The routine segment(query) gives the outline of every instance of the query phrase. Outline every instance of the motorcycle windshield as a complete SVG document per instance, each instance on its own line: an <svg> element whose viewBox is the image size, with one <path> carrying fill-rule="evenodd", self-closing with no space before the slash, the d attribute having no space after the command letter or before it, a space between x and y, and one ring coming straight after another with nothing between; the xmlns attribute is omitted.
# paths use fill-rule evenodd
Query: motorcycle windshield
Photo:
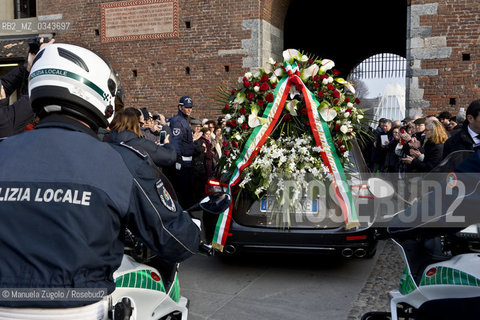
<svg viewBox="0 0 480 320"><path fill-rule="evenodd" d="M480 175L480 151L475 152L469 151L460 151L450 155L436 168L422 179L422 183L431 185L431 189L426 188L421 198L414 202L411 206L395 215L389 224L388 230L392 237L401 236L410 233L415 234L420 228L423 235L430 233L434 236L447 233L455 233L469 226L480 222L480 214L478 209L480 205Z"/></svg>

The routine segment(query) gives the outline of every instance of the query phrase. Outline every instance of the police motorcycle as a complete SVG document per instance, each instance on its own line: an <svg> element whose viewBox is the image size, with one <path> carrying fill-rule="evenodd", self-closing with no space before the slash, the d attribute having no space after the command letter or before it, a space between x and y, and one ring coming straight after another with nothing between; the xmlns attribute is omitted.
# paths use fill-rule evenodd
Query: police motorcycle
<svg viewBox="0 0 480 320"><path fill-rule="evenodd" d="M400 319L409 320L436 319L480 319L480 213L478 209L480 202L480 177L477 169L475 174L469 173L471 168L480 164L480 152L459 151L449 156L424 179L437 179L442 187L441 191L425 193L420 199L414 200L408 208L397 213L383 226L377 228L377 239L390 239L397 245L406 265L398 289L390 292L390 312L369 312L363 315L361 320ZM378 178L370 178L368 183L369 190L378 198L382 200L396 198L395 190L391 184Z"/></svg>
<svg viewBox="0 0 480 320"><path fill-rule="evenodd" d="M127 228L125 236L125 246L124 255L120 267L113 273L116 288L111 295L112 307L109 313L109 319L118 320L187 320L189 299L181 296L178 275L179 263L170 263L157 258L149 249L136 239ZM197 222L191 213L201 210L208 214L217 215L227 209L230 204L231 200L228 194L218 193L206 197L201 202L186 210L192 217ZM211 246L201 240L199 247L199 253L210 256L214 254ZM175 197L174 191L171 196Z"/></svg>

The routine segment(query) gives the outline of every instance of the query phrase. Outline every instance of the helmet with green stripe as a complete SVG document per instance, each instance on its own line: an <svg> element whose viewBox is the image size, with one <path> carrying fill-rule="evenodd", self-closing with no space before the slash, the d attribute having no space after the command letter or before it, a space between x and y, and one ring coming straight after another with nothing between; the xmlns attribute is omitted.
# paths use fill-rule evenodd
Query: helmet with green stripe
<svg viewBox="0 0 480 320"><path fill-rule="evenodd" d="M119 81L113 69L107 62L91 51L78 46L66 44L52 44L44 48L37 54L30 72L29 93L33 111L41 118L51 113L60 113L72 116L86 123L95 130L101 127L107 127L113 118L115 99L119 85Z"/></svg>

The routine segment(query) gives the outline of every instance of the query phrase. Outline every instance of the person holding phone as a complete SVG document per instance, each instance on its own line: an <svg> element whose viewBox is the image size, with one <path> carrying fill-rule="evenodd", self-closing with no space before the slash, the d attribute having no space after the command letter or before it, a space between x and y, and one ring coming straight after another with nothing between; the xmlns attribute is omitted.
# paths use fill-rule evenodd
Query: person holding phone
<svg viewBox="0 0 480 320"><path fill-rule="evenodd" d="M444 144L448 137L445 129L442 123L437 120L433 119L426 122L424 131L425 135L425 142L423 146L423 152L420 151L420 142L413 138L411 142L410 155L407 155L401 160L410 165L410 167L413 171L425 173L428 172L438 165L442 159L443 149Z"/></svg>
<svg viewBox="0 0 480 320"><path fill-rule="evenodd" d="M374 143L375 150L373 158L373 172L384 172L385 166L385 161L389 143L392 138L392 121L388 119L383 118L379 120L379 124L380 130L378 134Z"/></svg>

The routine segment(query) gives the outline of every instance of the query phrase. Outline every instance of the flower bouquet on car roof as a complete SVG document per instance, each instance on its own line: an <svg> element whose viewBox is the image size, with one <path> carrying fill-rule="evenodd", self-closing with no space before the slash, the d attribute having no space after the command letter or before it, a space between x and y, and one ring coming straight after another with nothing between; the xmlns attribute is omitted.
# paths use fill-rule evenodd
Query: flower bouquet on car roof
<svg viewBox="0 0 480 320"><path fill-rule="evenodd" d="M270 186L274 185L275 203L279 213L293 210L307 187L309 177L324 181L328 180L333 187L335 196L341 208L347 229L355 227L359 224L349 185L345 176L344 167L348 162L352 141L363 128L363 110L356 106L361 102L354 96L355 92L353 85L341 77L334 68L334 62L328 59L316 60L291 49L283 52L284 64L270 60L271 71L260 69L254 72L247 72L243 78L239 87L228 92L228 100L223 109L225 126L224 131L224 156L221 162L223 182L228 183L228 192L247 192L253 198L260 199L273 190ZM214 235L214 246L221 250L226 240L235 201L219 218ZM283 223L289 224L288 218Z"/></svg>

